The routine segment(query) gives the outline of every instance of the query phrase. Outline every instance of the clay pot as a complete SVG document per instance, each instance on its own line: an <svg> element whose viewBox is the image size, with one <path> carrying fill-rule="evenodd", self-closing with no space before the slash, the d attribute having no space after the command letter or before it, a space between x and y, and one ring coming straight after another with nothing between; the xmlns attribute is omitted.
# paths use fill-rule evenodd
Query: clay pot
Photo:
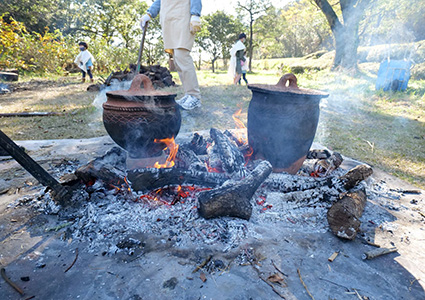
<svg viewBox="0 0 425 300"><path fill-rule="evenodd" d="M249 144L253 150L253 157L256 159L266 159L272 164L274 172L287 172L295 175L303 163L314 139L318 123L320 110L319 105L321 98L328 97L329 94L316 90L298 88L297 79L294 74L284 74L276 85L268 85L252 84L247 86L252 92L252 99L249 105L248 114L248 136Z"/></svg>
<svg viewBox="0 0 425 300"><path fill-rule="evenodd" d="M179 108L175 100L176 95L155 90L150 79L147 76L139 74L133 80L129 90L121 90L106 93L107 97L107 101L103 104L103 121L105 128L110 136L118 145L127 150L131 158L142 158L158 156L162 154L162 150L166 147L164 143L153 142L156 139L163 139L175 137L179 132L181 124L181 117ZM144 89L140 88L143 82Z"/></svg>

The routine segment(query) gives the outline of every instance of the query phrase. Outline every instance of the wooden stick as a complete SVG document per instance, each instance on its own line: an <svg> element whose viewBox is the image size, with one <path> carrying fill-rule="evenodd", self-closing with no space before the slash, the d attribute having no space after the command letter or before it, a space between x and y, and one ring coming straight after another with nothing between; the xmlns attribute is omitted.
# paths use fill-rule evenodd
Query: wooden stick
<svg viewBox="0 0 425 300"><path fill-rule="evenodd" d="M4 268L1 268L1 275L4 280L12 287L22 296L24 295L24 291L20 288L12 281L6 276L6 272Z"/></svg>
<svg viewBox="0 0 425 300"><path fill-rule="evenodd" d="M340 253L336 251L336 252L333 253L328 259L328 261L333 262L338 255Z"/></svg>
<svg viewBox="0 0 425 300"><path fill-rule="evenodd" d="M310 292L307 287L303 280L299 269L297 269L298 274L301 282L304 287L306 290L308 294L312 299L312 300L316 300L315 299Z"/></svg>
<svg viewBox="0 0 425 300"><path fill-rule="evenodd" d="M53 112L17 112L15 113L0 113L0 117L22 117L49 116L59 116L63 115L63 113Z"/></svg>
<svg viewBox="0 0 425 300"><path fill-rule="evenodd" d="M78 249L77 247L75 251L76 255L72 263L71 264L64 272L65 273L70 269L72 268L76 261L78 257Z"/></svg>
<svg viewBox="0 0 425 300"><path fill-rule="evenodd" d="M281 271L276 265L273 260L271 260L272 264L278 272L285 276L286 277L288 277L288 275Z"/></svg>
<svg viewBox="0 0 425 300"><path fill-rule="evenodd" d="M371 259L387 254L394 252L396 252L398 249L395 247L391 248L380 248L376 249L366 252L362 255L362 259Z"/></svg>
<svg viewBox="0 0 425 300"><path fill-rule="evenodd" d="M25 169L35 178L43 185L48 187L53 190L54 193L53 198L63 205L67 203L72 196L70 192L55 179L44 169L27 154L15 143L5 134L0 130L0 146L5 150Z"/></svg>

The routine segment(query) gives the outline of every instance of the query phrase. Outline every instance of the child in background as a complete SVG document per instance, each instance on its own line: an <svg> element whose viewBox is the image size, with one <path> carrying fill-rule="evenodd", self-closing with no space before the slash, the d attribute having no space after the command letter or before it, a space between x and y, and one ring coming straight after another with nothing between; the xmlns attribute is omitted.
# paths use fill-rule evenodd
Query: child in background
<svg viewBox="0 0 425 300"><path fill-rule="evenodd" d="M247 86L248 84L248 82L246 78L246 74L248 70L248 61L246 56L246 50L244 53L244 57L245 61L242 61L241 59L241 67L242 73L242 77L246 84ZM241 78L239 78L239 85L241 85Z"/></svg>
<svg viewBox="0 0 425 300"><path fill-rule="evenodd" d="M93 67L94 58L93 58L92 54L88 51L88 47L87 43L83 42L79 42L79 48L81 52L79 53L75 59L74 63L78 65L78 66L81 70L82 74L82 82L85 82L86 72L89 76L92 83L93 81L93 76L91 71Z"/></svg>

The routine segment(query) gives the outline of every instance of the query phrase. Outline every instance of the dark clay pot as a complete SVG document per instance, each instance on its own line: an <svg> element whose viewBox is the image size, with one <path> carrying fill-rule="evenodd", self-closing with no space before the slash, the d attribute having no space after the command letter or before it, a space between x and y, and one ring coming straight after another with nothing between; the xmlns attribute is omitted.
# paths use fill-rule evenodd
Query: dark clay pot
<svg viewBox="0 0 425 300"><path fill-rule="evenodd" d="M318 123L320 110L319 105L321 98L328 97L328 94L320 91L298 88L297 83L297 78L292 74L285 74L276 85L268 85L252 84L247 87L252 90L252 99L249 105L248 114L248 136L249 144L253 150L253 157L256 159L266 159L272 164L274 172L287 172L295 175L302 165L311 146L315 135ZM289 82L289 86L285 85Z"/></svg>
<svg viewBox="0 0 425 300"><path fill-rule="evenodd" d="M173 138L178 134L181 124L181 117L179 108L175 100L176 94L171 94L157 91L153 88L151 80L147 76L139 74L134 78L129 90L123 90L110 92L106 93L107 97L107 102L103 104L103 123L108 133L117 144L127 150L131 158L142 158L159 156L166 145L160 142L154 142L155 139L160 139ZM144 87L140 88L142 82Z"/></svg>

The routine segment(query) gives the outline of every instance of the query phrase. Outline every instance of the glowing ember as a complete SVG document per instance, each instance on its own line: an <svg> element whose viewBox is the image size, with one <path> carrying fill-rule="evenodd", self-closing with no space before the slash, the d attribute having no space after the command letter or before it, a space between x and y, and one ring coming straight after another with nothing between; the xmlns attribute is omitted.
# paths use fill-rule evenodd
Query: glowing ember
<svg viewBox="0 0 425 300"><path fill-rule="evenodd" d="M140 196L139 200L147 201L151 204L163 204L167 206L174 205L179 202L184 204L186 199L190 198L195 199L195 194L199 192L212 189L210 188L203 188L192 186L184 186L178 185L180 186L169 186L165 188L160 188L156 190L151 191L144 195Z"/></svg>
<svg viewBox="0 0 425 300"><path fill-rule="evenodd" d="M154 142L158 143L162 143L166 144L166 148L163 149L165 150L169 150L169 154L164 164L160 164L159 162L154 163L154 168L159 168L157 169L164 168L170 168L174 166L175 162L174 161L179 148L179 145L175 143L174 137L171 138L161 139L155 139Z"/></svg>

